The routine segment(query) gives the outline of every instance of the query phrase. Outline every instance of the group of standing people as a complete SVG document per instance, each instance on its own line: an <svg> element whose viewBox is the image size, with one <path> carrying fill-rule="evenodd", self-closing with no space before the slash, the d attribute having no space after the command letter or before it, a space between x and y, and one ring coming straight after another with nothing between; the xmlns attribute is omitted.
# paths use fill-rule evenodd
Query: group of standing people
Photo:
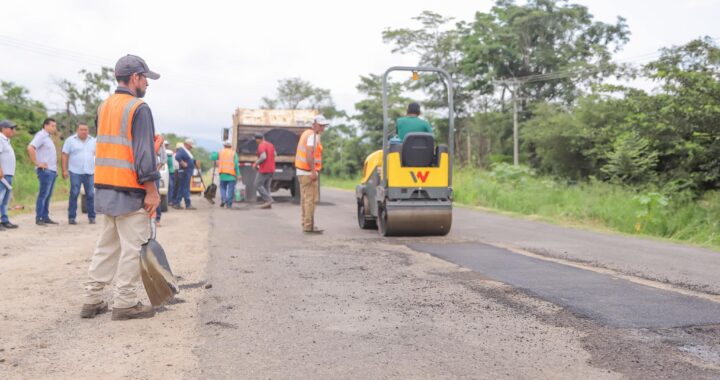
<svg viewBox="0 0 720 380"><path fill-rule="evenodd" d="M66 139L63 146L61 160L61 172L63 179L70 179L70 193L68 209L68 224L76 225L77 207L77 200L82 186L85 190L87 211L90 224L94 224L96 218L94 203L95 138L89 135L89 129L86 123L80 122L77 127L77 133ZM38 191L35 210L36 214L35 221L37 226L45 226L58 223L50 218L49 207L58 174L57 152L52 137L57 131L56 121L50 117L44 120L42 129L37 132L27 148L28 155L35 167L38 183ZM0 121L0 211L1 217L0 230L19 228L16 224L9 222L8 208L16 166L16 156L9 139L14 137L17 125L9 120Z"/></svg>
<svg viewBox="0 0 720 380"><path fill-rule="evenodd" d="M79 125L77 134L67 140L63 147L62 176L71 180L71 199L68 212L73 225L77 210L76 195L82 185L86 189L90 223L95 221L95 212L102 215L103 226L90 262L83 305L80 312L81 318L90 318L110 310L103 296L103 289L114 280L112 320L147 318L155 316L155 309L139 301L137 292L140 287L139 252L150 236L150 222L160 204L158 185L160 167L166 163L175 180L169 195L173 207L180 208L181 199L185 201L185 209L193 209L189 197L189 188L196 162L192 154L192 140L186 140L173 155L160 152L159 147L167 147L161 139L159 145L150 108L142 99L146 93L149 79L158 80L160 75L150 70L142 57L127 55L117 61L114 72L119 85L114 93L102 103L98 110L96 139L90 136L85 124ZM314 224L314 210L318 197L318 174L322 167L322 147L320 135L328 124L324 117L317 116L311 128L303 133L297 148L295 163L301 191L303 232L322 233ZM49 205L58 171L55 147L51 137L57 129L55 120L47 119L28 147L28 154L35 166L40 187L36 207L36 221L38 225L56 224L49 216ZM16 228L7 218L7 209L15 167L15 156L9 141L14 136L16 125L8 120L0 122L0 210L2 214L2 228ZM256 186L264 200L262 208L271 208L274 199L270 196L272 175L275 170L275 148L260 135L256 135L258 158L253 165L258 171ZM227 141L217 160L220 171L222 206L231 207L234 193L234 186L239 176L237 155Z"/></svg>

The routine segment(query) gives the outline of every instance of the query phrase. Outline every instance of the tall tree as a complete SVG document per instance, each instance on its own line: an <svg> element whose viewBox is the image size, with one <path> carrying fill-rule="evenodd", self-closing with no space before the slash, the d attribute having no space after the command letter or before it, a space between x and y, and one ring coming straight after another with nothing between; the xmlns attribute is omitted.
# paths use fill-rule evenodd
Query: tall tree
<svg viewBox="0 0 720 380"><path fill-rule="evenodd" d="M91 72L84 69L79 72L83 79L81 84L77 84L67 79L60 80L57 85L65 99L65 111L54 115L58 121L60 132L66 136L72 133L75 126L79 121L85 121L90 127L95 128L95 119L97 115L97 110L102 101L109 95L112 87L115 83L112 69L108 67L102 67L99 72Z"/></svg>
<svg viewBox="0 0 720 380"><path fill-rule="evenodd" d="M463 72L471 79L470 87L483 93L493 93L496 89L494 80L535 77L521 87L519 96L532 102L557 100L570 103L579 95L579 88L584 83L600 79L614 72L617 67L611 63L612 53L622 48L629 38L629 31L624 19L620 17L612 24L595 21L593 16L585 6L570 3L566 0L529 0L521 6L513 0L498 0L489 13L477 12L474 20L465 31L461 45L463 56L461 64Z"/></svg>
<svg viewBox="0 0 720 380"><path fill-rule="evenodd" d="M279 80L275 98L267 97L261 98L261 108L268 109L317 109L326 117L330 118L345 117L344 112L337 110L333 100L329 89L325 89L313 86L311 83L300 78L289 78Z"/></svg>
<svg viewBox="0 0 720 380"><path fill-rule="evenodd" d="M365 99L360 101L355 104L355 109L359 112L352 117L358 124L361 130L365 132L365 136L369 139L370 145L376 149L382 148L383 113L382 94L382 80L380 75L370 74L369 75L360 77L360 83L355 87L359 92L365 95ZM411 99L402 96L404 88L400 83L390 81L388 89L388 105L391 131L394 135L394 123L397 118L405 114L405 108Z"/></svg>

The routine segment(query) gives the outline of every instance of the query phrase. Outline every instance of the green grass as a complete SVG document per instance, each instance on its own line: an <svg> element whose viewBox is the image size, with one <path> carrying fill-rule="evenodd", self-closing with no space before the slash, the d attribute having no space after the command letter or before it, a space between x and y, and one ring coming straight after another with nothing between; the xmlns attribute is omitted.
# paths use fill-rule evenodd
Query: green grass
<svg viewBox="0 0 720 380"><path fill-rule="evenodd" d="M543 219L559 223L607 229L629 234L636 234L666 238L720 249L720 225L717 216L720 211L720 192L708 192L696 201L685 194L663 194L638 190L624 186L597 181L574 184L569 184L547 177L534 176L528 169L524 174L508 173L506 167L489 171L474 169L460 169L455 172L454 181L455 200L459 203L512 212L523 215L539 216Z"/></svg>
<svg viewBox="0 0 720 380"><path fill-rule="evenodd" d="M356 178L355 179L351 178L341 178L326 176L323 175L321 179L321 186L325 186L348 190L353 190L354 192L356 186L360 183L360 180Z"/></svg>
<svg viewBox="0 0 720 380"><path fill-rule="evenodd" d="M572 184L549 177L537 176L529 168L515 168L509 165L498 165L492 170L461 168L455 170L453 185L456 203L534 217L555 223L615 231L628 234L658 237L720 249L720 192L708 192L697 200L686 194L663 194L635 189L620 185L597 181ZM355 179L347 179L323 177L322 186L353 190L359 181Z"/></svg>

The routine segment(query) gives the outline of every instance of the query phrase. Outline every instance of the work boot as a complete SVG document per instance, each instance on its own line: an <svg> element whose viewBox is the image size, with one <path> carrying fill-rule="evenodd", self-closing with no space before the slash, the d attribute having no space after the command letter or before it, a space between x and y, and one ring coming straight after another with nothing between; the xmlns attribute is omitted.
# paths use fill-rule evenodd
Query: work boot
<svg viewBox="0 0 720 380"><path fill-rule="evenodd" d="M304 230L303 232L307 234L322 234L324 230L320 229L314 226L312 230Z"/></svg>
<svg viewBox="0 0 720 380"><path fill-rule="evenodd" d="M111 319L114 320L144 319L153 317L156 313L154 307L150 305L144 305L139 301L134 307L126 308L113 308Z"/></svg>
<svg viewBox="0 0 720 380"><path fill-rule="evenodd" d="M53 224L57 225L58 223L48 218L49 219L45 219L44 222L46 224Z"/></svg>
<svg viewBox="0 0 720 380"><path fill-rule="evenodd" d="M195 210L197 209L193 206L186 206L185 209L188 210Z"/></svg>
<svg viewBox="0 0 720 380"><path fill-rule="evenodd" d="M94 219L89 219L89 224L96 224L96 220Z"/></svg>
<svg viewBox="0 0 720 380"><path fill-rule="evenodd" d="M77 223L75 219L69 219L68 224L71 225L76 225Z"/></svg>
<svg viewBox="0 0 720 380"><path fill-rule="evenodd" d="M0 224L0 225L6 229L14 229L18 228L18 225L16 225L8 221L9 222L4 222Z"/></svg>
<svg viewBox="0 0 720 380"><path fill-rule="evenodd" d="M181 210L184 209L179 205L172 205L173 210L174 209Z"/></svg>
<svg viewBox="0 0 720 380"><path fill-rule="evenodd" d="M40 226L47 227L47 225L44 221L40 220L38 221L36 221L36 225Z"/></svg>
<svg viewBox="0 0 720 380"><path fill-rule="evenodd" d="M104 313L108 311L108 303L104 301L94 304L84 304L82 307L80 316L83 318L94 318L94 316Z"/></svg>
<svg viewBox="0 0 720 380"><path fill-rule="evenodd" d="M225 206L225 202L221 202L220 205L221 208Z"/></svg>
<svg viewBox="0 0 720 380"><path fill-rule="evenodd" d="M272 202L267 202L263 204L259 207L262 209L270 209L272 206Z"/></svg>

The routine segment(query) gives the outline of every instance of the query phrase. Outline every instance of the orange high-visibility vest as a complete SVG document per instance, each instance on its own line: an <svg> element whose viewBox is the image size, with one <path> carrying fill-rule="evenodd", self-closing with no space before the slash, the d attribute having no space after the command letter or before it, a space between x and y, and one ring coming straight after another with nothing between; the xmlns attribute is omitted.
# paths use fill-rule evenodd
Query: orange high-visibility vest
<svg viewBox="0 0 720 380"><path fill-rule="evenodd" d="M308 138L315 133L312 129L304 131L301 136L297 148L295 162L296 168L307 171L311 170L307 157L308 157L313 148L308 146L307 143ZM316 135L315 140L314 154L315 170L319 172L322 167L322 152L323 148L319 141L319 135Z"/></svg>
<svg viewBox="0 0 720 380"><path fill-rule="evenodd" d="M218 159L218 169L219 173L224 174L229 174L235 176L237 176L234 159L235 157L235 152L229 148L225 148L219 152Z"/></svg>
<svg viewBox="0 0 720 380"><path fill-rule="evenodd" d="M95 178L95 186L99 188L108 188L129 191L144 191L144 187L138 182L134 164L134 154L132 144L132 125L134 114L143 101L129 94L113 94L100 105L98 112L98 128L96 141Z"/></svg>

